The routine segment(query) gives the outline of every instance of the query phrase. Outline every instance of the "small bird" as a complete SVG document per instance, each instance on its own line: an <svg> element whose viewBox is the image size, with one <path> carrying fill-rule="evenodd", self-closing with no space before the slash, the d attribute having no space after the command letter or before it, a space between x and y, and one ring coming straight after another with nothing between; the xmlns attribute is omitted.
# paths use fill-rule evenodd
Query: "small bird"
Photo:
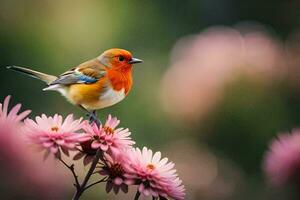
<svg viewBox="0 0 300 200"><path fill-rule="evenodd" d="M113 48L106 51L99 56L83 63L69 70L58 76L54 76L26 68L15 66L9 66L6 68L26 74L45 82L49 86L43 89L45 91L52 90L57 91L67 98L68 101L77 106L83 109L89 113L90 117L96 118L96 110L111 106L123 100L128 94L132 87L133 82L132 77L132 68L134 64L143 62L142 60L132 57L132 54L128 50Z"/></svg>

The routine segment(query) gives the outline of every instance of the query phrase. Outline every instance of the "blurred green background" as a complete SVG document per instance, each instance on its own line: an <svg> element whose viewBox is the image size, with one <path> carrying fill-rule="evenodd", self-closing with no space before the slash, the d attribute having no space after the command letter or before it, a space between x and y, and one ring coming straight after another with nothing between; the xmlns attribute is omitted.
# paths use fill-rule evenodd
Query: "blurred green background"
<svg viewBox="0 0 300 200"><path fill-rule="evenodd" d="M0 65L1 83L0 100L9 94L13 95L15 102L22 102L24 108L32 109L31 117L45 113L49 115L59 113L65 116L69 113L75 113L78 118L84 114L62 98L58 93L42 91L43 83L25 76L6 70L5 66L12 65L24 66L52 74L59 74L76 65L97 56L105 50L114 47L124 48L132 52L134 56L146 61L134 68L134 86L129 96L119 104L99 112L102 121L108 113L118 117L123 127L129 127L138 147L147 146L156 151L162 151L163 155L178 163L178 172L187 188L187 199L290 199L287 191L277 192L267 186L264 180L261 169L263 156L270 139L282 131L287 131L300 125L300 96L299 89L290 85L285 79L275 83L266 90L241 78L227 86L223 98L211 112L201 119L189 123L181 119L175 119L162 108L161 97L162 80L171 63L171 52L176 42L184 36L198 33L214 25L232 26L245 21L253 21L264 25L268 31L278 39L284 42L299 28L300 19L299 14L300 2L295 0L275 0L271 1L245 0L191 0L187 1L155 0L110 1L84 0L77 1L35 0L0 0ZM96 187L85 195L86 199L107 198L103 190ZM208 176L206 170L216 168L215 175ZM110 195L110 199L122 199L127 197Z"/></svg>

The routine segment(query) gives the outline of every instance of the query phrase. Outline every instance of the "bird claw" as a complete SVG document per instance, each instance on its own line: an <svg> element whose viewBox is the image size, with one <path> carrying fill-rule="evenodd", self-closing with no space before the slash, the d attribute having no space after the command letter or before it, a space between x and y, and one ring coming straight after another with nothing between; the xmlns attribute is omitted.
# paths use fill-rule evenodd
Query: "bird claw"
<svg viewBox="0 0 300 200"><path fill-rule="evenodd" d="M97 114L96 111L91 112L87 113L87 117L89 117L89 120L90 124L95 123L99 126L102 124L100 120L97 118Z"/></svg>

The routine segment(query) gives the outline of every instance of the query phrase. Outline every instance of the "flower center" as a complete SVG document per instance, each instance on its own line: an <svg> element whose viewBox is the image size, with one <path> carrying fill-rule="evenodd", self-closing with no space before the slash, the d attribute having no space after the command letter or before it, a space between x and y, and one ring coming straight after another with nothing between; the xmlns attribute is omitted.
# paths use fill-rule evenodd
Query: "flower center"
<svg viewBox="0 0 300 200"><path fill-rule="evenodd" d="M153 164L149 164L145 167L147 167L147 169L151 171L155 169L155 166Z"/></svg>
<svg viewBox="0 0 300 200"><path fill-rule="evenodd" d="M94 135L93 138L95 140L99 140L100 139L98 135Z"/></svg>
<svg viewBox="0 0 300 200"><path fill-rule="evenodd" d="M106 133L106 134L110 135L114 133L114 129L112 129L112 128L108 126L104 126L104 130Z"/></svg>
<svg viewBox="0 0 300 200"><path fill-rule="evenodd" d="M111 177L119 177L123 176L123 175L125 172L122 166L120 165L122 164L116 163L113 165L112 165L110 169Z"/></svg>
<svg viewBox="0 0 300 200"><path fill-rule="evenodd" d="M55 126L51 128L51 132L52 131L58 132L59 128L56 126Z"/></svg>
<svg viewBox="0 0 300 200"><path fill-rule="evenodd" d="M97 151L96 149L92 149L91 145L92 141L87 141L80 143L80 144L82 148L83 152L90 156L92 156L96 155L96 151Z"/></svg>

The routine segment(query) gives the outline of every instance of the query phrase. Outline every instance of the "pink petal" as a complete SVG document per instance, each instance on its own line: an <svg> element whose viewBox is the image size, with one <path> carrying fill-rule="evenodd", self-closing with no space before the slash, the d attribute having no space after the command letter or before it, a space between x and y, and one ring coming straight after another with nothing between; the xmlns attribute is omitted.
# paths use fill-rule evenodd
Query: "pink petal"
<svg viewBox="0 0 300 200"><path fill-rule="evenodd" d="M56 143L59 145L62 145L66 142L62 139L58 139L57 141L56 139Z"/></svg>
<svg viewBox="0 0 300 200"><path fill-rule="evenodd" d="M144 189L143 193L145 196L149 196L150 194L150 189L146 188L148 189Z"/></svg>
<svg viewBox="0 0 300 200"><path fill-rule="evenodd" d="M50 141L48 142L43 142L42 145L47 148L48 148L54 145L54 142Z"/></svg>
<svg viewBox="0 0 300 200"><path fill-rule="evenodd" d="M5 99L4 102L2 109L3 109L2 112L3 116L6 117L7 115L9 102L11 97L9 94Z"/></svg>
<svg viewBox="0 0 300 200"><path fill-rule="evenodd" d="M31 113L31 110L27 110L19 114L17 118L16 119L17 121L21 121L22 120L26 117Z"/></svg>
<svg viewBox="0 0 300 200"><path fill-rule="evenodd" d="M161 158L161 152L156 152L153 157L152 159L152 163L156 163L154 164L158 163Z"/></svg>
<svg viewBox="0 0 300 200"><path fill-rule="evenodd" d="M50 149L51 152L55 154L58 152L58 147L56 146L51 146Z"/></svg>
<svg viewBox="0 0 300 200"><path fill-rule="evenodd" d="M153 197L158 197L158 192L157 192L153 190L150 191L150 192Z"/></svg>
<svg viewBox="0 0 300 200"><path fill-rule="evenodd" d="M135 184L135 180L131 179L126 179L124 182L125 184L130 185L134 185Z"/></svg>
<svg viewBox="0 0 300 200"><path fill-rule="evenodd" d="M19 111L21 107L21 104L18 104L14 106L10 111L8 115L8 117L15 118L16 118L17 114Z"/></svg>
<svg viewBox="0 0 300 200"><path fill-rule="evenodd" d="M100 147L102 151L107 151L109 147L107 144L100 144Z"/></svg>
<svg viewBox="0 0 300 200"><path fill-rule="evenodd" d="M92 148L94 149L98 149L101 145L102 144L97 141L93 141L91 145Z"/></svg>
<svg viewBox="0 0 300 200"><path fill-rule="evenodd" d="M120 177L118 177L113 180L113 181L115 185L120 185L124 182L123 181Z"/></svg>
<svg viewBox="0 0 300 200"><path fill-rule="evenodd" d="M142 193L144 192L145 188L146 187L142 184L140 184L138 188L139 192Z"/></svg>

